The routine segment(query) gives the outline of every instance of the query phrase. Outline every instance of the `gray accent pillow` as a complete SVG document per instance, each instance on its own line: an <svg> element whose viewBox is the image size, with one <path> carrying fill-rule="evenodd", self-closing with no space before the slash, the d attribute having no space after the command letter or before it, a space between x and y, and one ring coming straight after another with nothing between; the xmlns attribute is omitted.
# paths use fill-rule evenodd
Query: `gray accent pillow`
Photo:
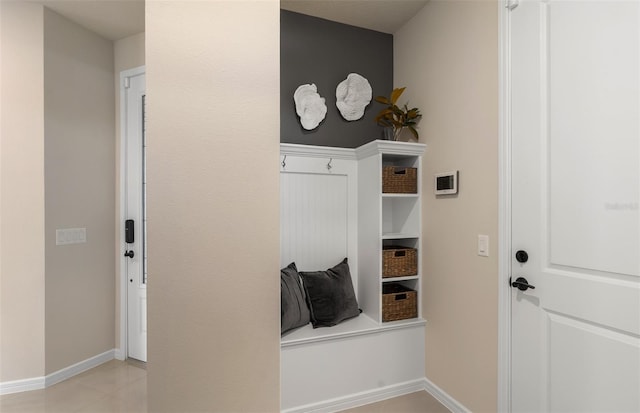
<svg viewBox="0 0 640 413"><path fill-rule="evenodd" d="M331 268L325 271L307 272L300 272L303 282L304 289L306 293L311 313L311 321L314 328L325 326L333 326L347 319L358 316L360 312L354 291L347 259L346 257L342 262Z"/></svg>
<svg viewBox="0 0 640 413"><path fill-rule="evenodd" d="M310 322L310 314L307 306L305 294L300 282L299 275L295 263L292 263L281 270L281 335L288 331L305 325Z"/></svg>

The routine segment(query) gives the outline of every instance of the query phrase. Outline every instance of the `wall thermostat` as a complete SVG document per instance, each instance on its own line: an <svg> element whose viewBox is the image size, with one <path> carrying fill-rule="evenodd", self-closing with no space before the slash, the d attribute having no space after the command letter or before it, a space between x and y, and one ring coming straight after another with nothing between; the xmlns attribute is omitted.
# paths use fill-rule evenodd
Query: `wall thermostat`
<svg viewBox="0 0 640 413"><path fill-rule="evenodd" d="M458 170L454 171L435 174L435 180L434 191L436 195L441 195L456 194L458 191Z"/></svg>

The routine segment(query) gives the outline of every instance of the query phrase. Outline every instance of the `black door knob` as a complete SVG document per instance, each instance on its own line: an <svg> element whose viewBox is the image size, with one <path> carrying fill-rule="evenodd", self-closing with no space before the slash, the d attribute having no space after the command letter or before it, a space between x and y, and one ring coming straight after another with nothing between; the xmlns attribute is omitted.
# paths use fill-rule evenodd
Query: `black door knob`
<svg viewBox="0 0 640 413"><path fill-rule="evenodd" d="M125 257L133 258L134 256L135 255L133 250L128 250L130 251L126 251L124 254Z"/></svg>
<svg viewBox="0 0 640 413"><path fill-rule="evenodd" d="M527 252L523 250L518 250L515 255L516 259L519 263L526 263L528 260L528 254Z"/></svg>
<svg viewBox="0 0 640 413"><path fill-rule="evenodd" d="M528 289L535 289L535 286L529 284L527 280L523 277L518 277L515 281L511 283L512 288L513 287L517 287L520 291L525 291Z"/></svg>

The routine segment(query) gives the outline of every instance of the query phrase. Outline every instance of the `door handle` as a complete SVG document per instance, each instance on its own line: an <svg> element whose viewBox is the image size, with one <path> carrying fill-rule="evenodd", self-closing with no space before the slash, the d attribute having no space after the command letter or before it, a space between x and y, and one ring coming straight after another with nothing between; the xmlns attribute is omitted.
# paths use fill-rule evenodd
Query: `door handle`
<svg viewBox="0 0 640 413"><path fill-rule="evenodd" d="M125 257L133 258L134 256L135 255L133 250L128 250L130 251L126 251L124 254Z"/></svg>
<svg viewBox="0 0 640 413"><path fill-rule="evenodd" d="M523 277L518 277L515 281L511 283L512 288L513 287L517 287L520 291L525 291L529 289L535 289L535 286L529 284L527 280Z"/></svg>

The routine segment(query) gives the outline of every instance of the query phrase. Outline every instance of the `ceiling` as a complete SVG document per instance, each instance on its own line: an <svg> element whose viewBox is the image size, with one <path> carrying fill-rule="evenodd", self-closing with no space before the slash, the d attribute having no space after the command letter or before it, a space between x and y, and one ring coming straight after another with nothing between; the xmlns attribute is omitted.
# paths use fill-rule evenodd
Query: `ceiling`
<svg viewBox="0 0 640 413"><path fill-rule="evenodd" d="M281 0L281 8L300 13L355 26L392 34L409 20L426 4L429 0ZM145 17L144 0L21 0L40 3L62 15L109 40L116 40L145 31Z"/></svg>
<svg viewBox="0 0 640 413"><path fill-rule="evenodd" d="M43 4L43 5L109 40L116 40L145 31L145 0L22 0Z"/></svg>
<svg viewBox="0 0 640 413"><path fill-rule="evenodd" d="M387 33L393 34L408 21L421 9L425 6L428 0L281 0L281 9L287 10L355 26Z"/></svg>

